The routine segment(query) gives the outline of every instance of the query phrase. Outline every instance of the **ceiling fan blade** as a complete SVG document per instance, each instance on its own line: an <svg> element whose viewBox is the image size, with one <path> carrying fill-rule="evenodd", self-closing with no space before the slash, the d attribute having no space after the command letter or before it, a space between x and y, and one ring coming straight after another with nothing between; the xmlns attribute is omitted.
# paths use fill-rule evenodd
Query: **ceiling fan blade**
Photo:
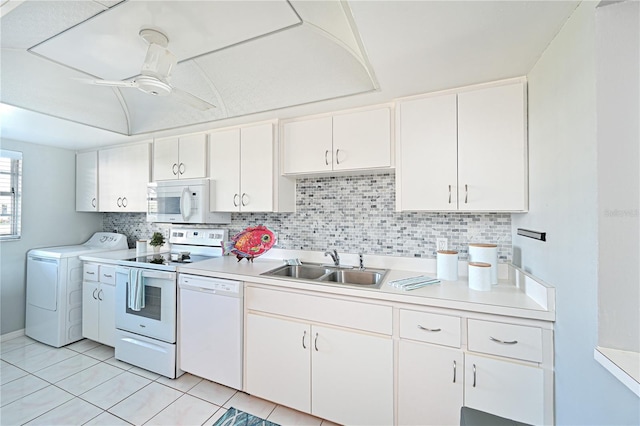
<svg viewBox="0 0 640 426"><path fill-rule="evenodd" d="M172 88L171 95L175 97L176 99L188 104L202 111L205 111L212 108L216 108L216 106L210 103L205 101L198 97L190 93L180 90L181 89Z"/></svg>
<svg viewBox="0 0 640 426"><path fill-rule="evenodd" d="M125 88L130 87L137 88L138 86L137 82L135 81L122 81L100 80L92 80L91 79L90 84L101 86L116 87L120 87Z"/></svg>

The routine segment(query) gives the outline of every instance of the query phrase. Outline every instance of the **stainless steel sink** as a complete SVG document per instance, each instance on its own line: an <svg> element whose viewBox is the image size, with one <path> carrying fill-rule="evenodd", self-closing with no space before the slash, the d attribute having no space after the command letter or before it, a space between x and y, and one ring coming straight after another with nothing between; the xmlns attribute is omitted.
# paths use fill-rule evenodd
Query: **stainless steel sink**
<svg viewBox="0 0 640 426"><path fill-rule="evenodd" d="M381 283L383 275L382 273L378 272L363 270L336 270L322 277L321 280L331 282L366 286L375 285Z"/></svg>
<svg viewBox="0 0 640 426"><path fill-rule="evenodd" d="M274 276L287 277L310 280L316 280L332 271L321 266L313 265L285 265L267 272L262 275L270 275Z"/></svg>
<svg viewBox="0 0 640 426"><path fill-rule="evenodd" d="M262 275L284 278L290 278L321 283L341 284L369 288L379 288L388 270L372 269L357 269L305 263L301 265L284 265L263 273Z"/></svg>

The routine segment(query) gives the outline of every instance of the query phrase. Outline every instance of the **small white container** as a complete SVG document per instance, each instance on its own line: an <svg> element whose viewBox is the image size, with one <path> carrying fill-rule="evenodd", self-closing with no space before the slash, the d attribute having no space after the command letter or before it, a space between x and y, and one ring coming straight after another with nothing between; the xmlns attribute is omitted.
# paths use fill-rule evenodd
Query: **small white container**
<svg viewBox="0 0 640 426"><path fill-rule="evenodd" d="M453 281L458 281L458 252L451 250L441 250L437 252L437 278L442 280Z"/></svg>
<svg viewBox="0 0 640 426"><path fill-rule="evenodd" d="M487 263L491 265L491 284L498 284L498 273L497 250L497 244L470 243L469 246L469 262L476 262Z"/></svg>
<svg viewBox="0 0 640 426"><path fill-rule="evenodd" d="M468 265L468 284L470 289L478 291L491 291L491 265L487 263L479 262L470 262Z"/></svg>
<svg viewBox="0 0 640 426"><path fill-rule="evenodd" d="M147 240L137 240L136 243L136 256L139 256L146 255L147 251Z"/></svg>

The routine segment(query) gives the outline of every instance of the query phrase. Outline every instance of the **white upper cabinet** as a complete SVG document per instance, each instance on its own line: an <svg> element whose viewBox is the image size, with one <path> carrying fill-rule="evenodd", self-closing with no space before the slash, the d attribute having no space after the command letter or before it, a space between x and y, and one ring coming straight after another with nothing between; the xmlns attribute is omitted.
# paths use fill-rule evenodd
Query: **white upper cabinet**
<svg viewBox="0 0 640 426"><path fill-rule="evenodd" d="M210 151L210 158L209 162L211 183L210 206L211 211L228 212L262 212L295 211L295 181L281 176L278 171L277 156L277 140L274 136L274 127L272 123L254 125L213 132L209 135Z"/></svg>
<svg viewBox="0 0 640 426"><path fill-rule="evenodd" d="M526 175L527 171L525 109L524 83L518 83L466 92L458 94L458 159L459 209L467 211L485 211L489 210L508 211L521 211L527 209Z"/></svg>
<svg viewBox="0 0 640 426"><path fill-rule="evenodd" d="M283 124L283 144L282 151L283 173L291 175L306 174L319 174L335 172L387 169L392 168L391 111L389 107L322 117L290 121Z"/></svg>
<svg viewBox="0 0 640 426"><path fill-rule="evenodd" d="M141 144L127 145L108 149L100 150L98 154L99 171L99 208L101 212L147 212L147 186L150 175L150 142Z"/></svg>
<svg viewBox="0 0 640 426"><path fill-rule="evenodd" d="M207 167L207 151L206 134L196 134L184 136L154 140L153 149L153 181L177 179L185 179L202 178L206 177Z"/></svg>
<svg viewBox="0 0 640 426"><path fill-rule="evenodd" d="M397 106L398 121L397 162L397 210L456 211L526 211L528 207L527 172L526 102L524 80L518 79L480 88L468 88L461 92L452 91L420 98L402 101Z"/></svg>
<svg viewBox="0 0 640 426"><path fill-rule="evenodd" d="M92 151L76 154L76 211L81 212L98 212L98 151Z"/></svg>
<svg viewBox="0 0 640 426"><path fill-rule="evenodd" d="M440 210L444 211L457 209L457 125L456 110L457 100L455 94L451 94L402 102L398 107L401 148L399 148L396 183L398 192L402 192L400 210Z"/></svg>

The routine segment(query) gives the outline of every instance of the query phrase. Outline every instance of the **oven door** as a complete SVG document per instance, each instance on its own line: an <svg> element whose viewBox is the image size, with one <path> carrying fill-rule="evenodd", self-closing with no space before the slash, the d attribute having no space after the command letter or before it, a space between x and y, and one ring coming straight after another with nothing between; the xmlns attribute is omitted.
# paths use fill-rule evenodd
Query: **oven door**
<svg viewBox="0 0 640 426"><path fill-rule="evenodd" d="M177 304L176 273L139 268L133 268L117 267L116 272L116 328L171 343L176 343L176 308ZM134 279L140 284L140 293L136 294L131 285L133 274L137 274ZM136 296L140 298L136 306L133 300Z"/></svg>

